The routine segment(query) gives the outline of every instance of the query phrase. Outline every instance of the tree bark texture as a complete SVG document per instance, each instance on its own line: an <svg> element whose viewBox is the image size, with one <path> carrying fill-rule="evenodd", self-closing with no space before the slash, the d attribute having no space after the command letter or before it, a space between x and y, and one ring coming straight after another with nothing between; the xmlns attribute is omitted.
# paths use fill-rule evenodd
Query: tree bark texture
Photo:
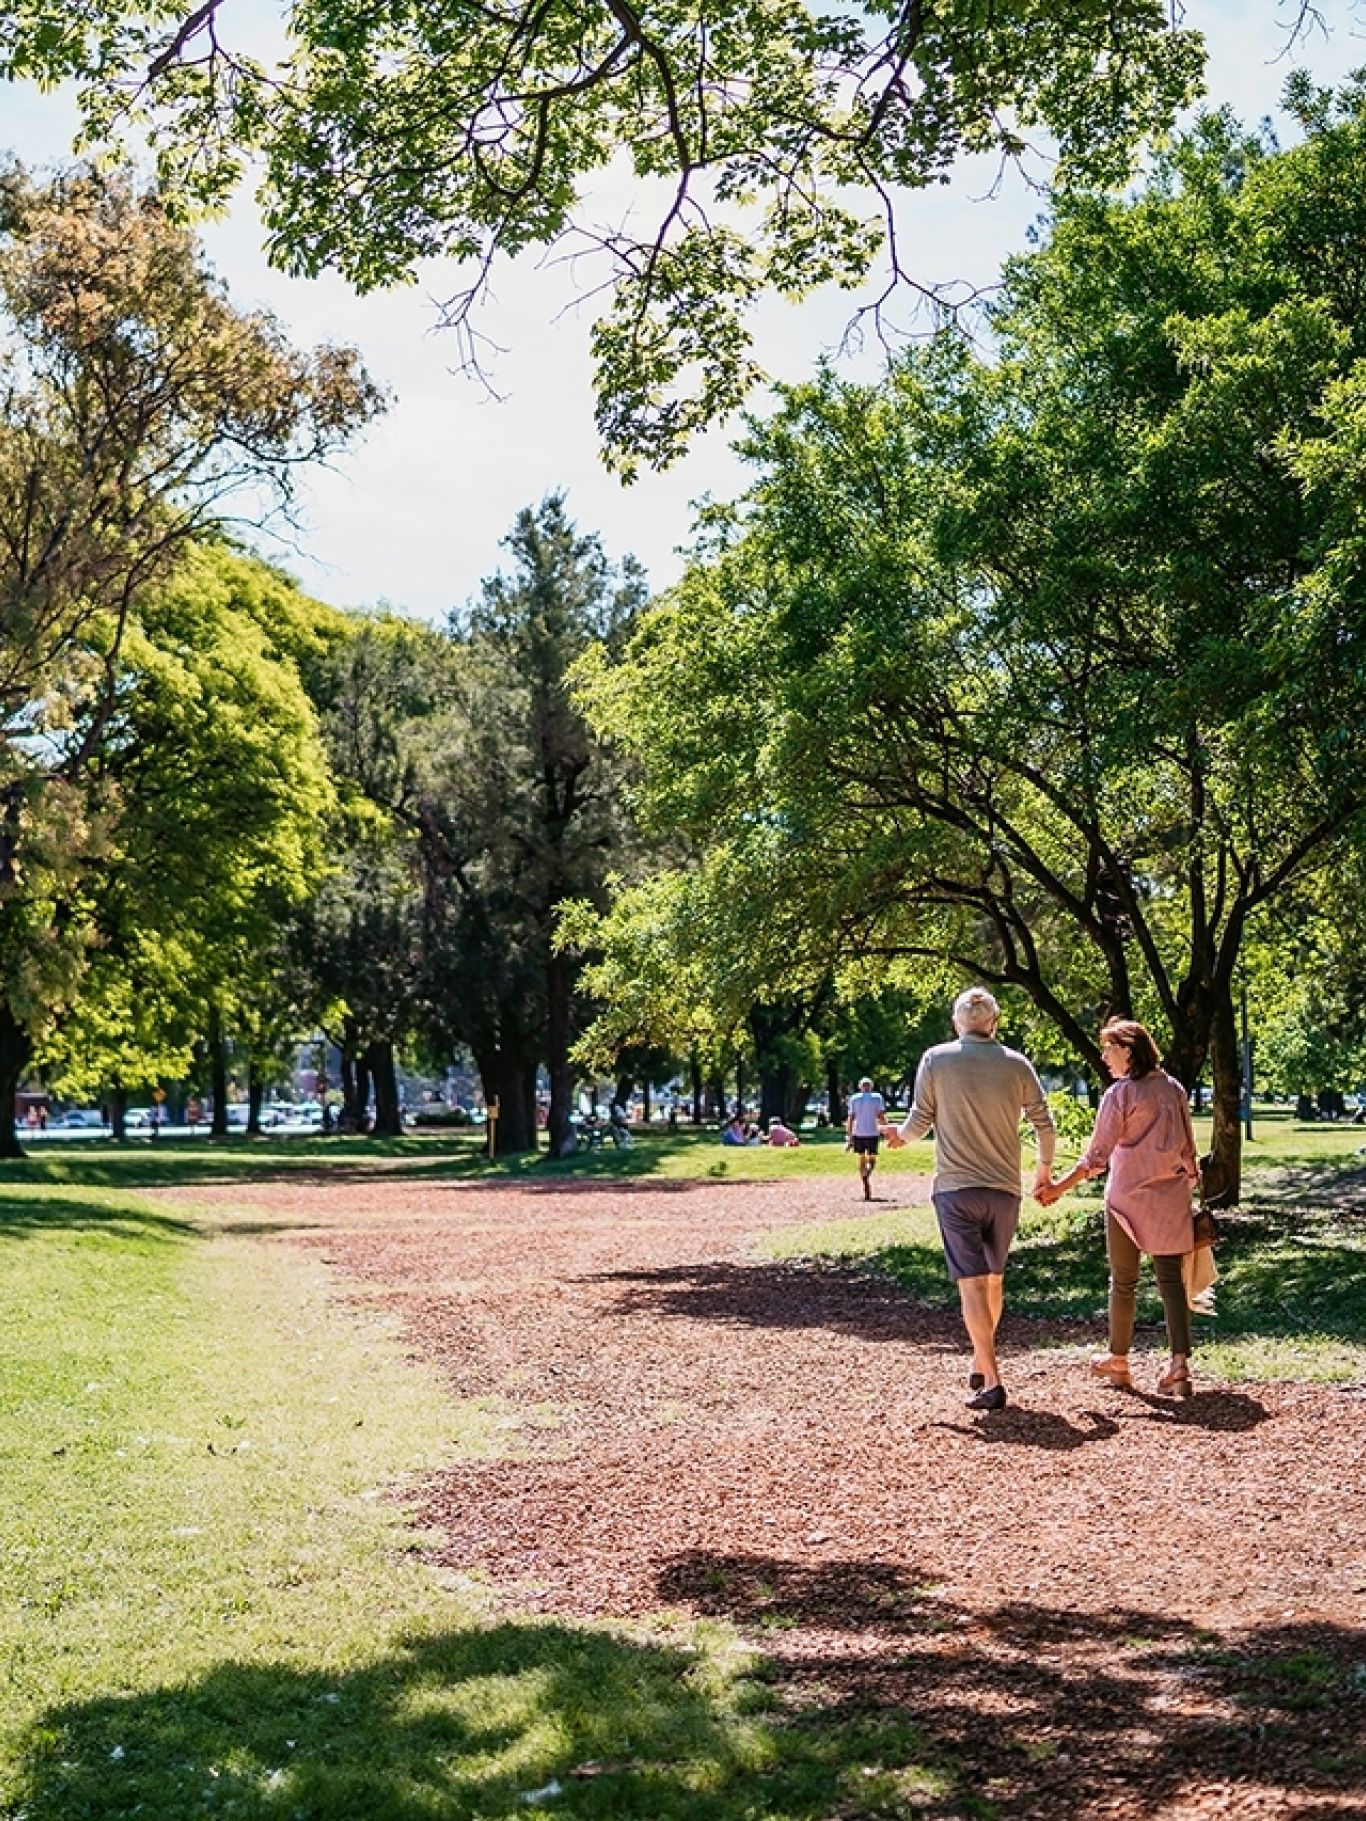
<svg viewBox="0 0 1366 1821"><path fill-rule="evenodd" d="M365 1060L374 1089L375 1115L371 1131L377 1137L394 1138L402 1135L401 1112L396 1068L392 1040L378 1038L367 1049Z"/></svg>
<svg viewBox="0 0 1366 1821"><path fill-rule="evenodd" d="M344 1129L353 1129L355 1113L355 1083L353 1062L343 1047L339 1052L339 1084L342 1100L339 1122Z"/></svg>
<svg viewBox="0 0 1366 1821"><path fill-rule="evenodd" d="M15 1018L8 1005L0 1002L0 1159L20 1159L25 1153L14 1125L14 1117L20 1083L32 1057L32 1043L27 1031Z"/></svg>
<svg viewBox="0 0 1366 1821"><path fill-rule="evenodd" d="M840 1079L838 1060L829 1057L826 1066L826 1087L828 1106L828 1117L831 1125L842 1125L846 1117L846 1107Z"/></svg>
<svg viewBox="0 0 1366 1821"><path fill-rule="evenodd" d="M228 1134L228 1085L226 1052L221 1013L216 1003L209 1007L207 1045L210 1067L211 1092L213 1104L210 1132L211 1138L226 1138Z"/></svg>
<svg viewBox="0 0 1366 1821"><path fill-rule="evenodd" d="M1217 999L1211 1024L1209 1053L1212 1079L1212 1134L1210 1151L1202 1161L1205 1199L1211 1206L1225 1208L1237 1205L1241 1198L1242 1102L1242 1071L1232 994L1226 990Z"/></svg>
<svg viewBox="0 0 1366 1821"><path fill-rule="evenodd" d="M505 1046L476 1056L486 1104L491 1112L497 1104L498 1116L491 1142L496 1156L516 1155L534 1151L537 1145L534 1098L536 1063Z"/></svg>
<svg viewBox="0 0 1366 1821"><path fill-rule="evenodd" d="M575 1082L569 1052L573 1040L572 1009L577 963L569 954L548 948L546 960L547 1006L547 1058L550 1092L547 1126L550 1155L558 1157L564 1154L572 1126L573 1099Z"/></svg>

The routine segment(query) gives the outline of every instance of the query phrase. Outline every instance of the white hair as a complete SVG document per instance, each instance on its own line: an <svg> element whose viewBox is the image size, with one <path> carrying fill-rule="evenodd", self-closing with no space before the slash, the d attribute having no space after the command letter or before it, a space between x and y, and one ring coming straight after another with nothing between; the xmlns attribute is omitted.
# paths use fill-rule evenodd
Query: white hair
<svg viewBox="0 0 1366 1821"><path fill-rule="evenodd" d="M983 987L973 986L959 995L952 1008L952 1018L955 1029L961 1034L989 1032L993 1030L1000 1016L1000 1007L992 994Z"/></svg>
<svg viewBox="0 0 1366 1821"><path fill-rule="evenodd" d="M861 1091L871 1090L873 1086L872 1078L865 1076L859 1080L858 1086Z"/></svg>

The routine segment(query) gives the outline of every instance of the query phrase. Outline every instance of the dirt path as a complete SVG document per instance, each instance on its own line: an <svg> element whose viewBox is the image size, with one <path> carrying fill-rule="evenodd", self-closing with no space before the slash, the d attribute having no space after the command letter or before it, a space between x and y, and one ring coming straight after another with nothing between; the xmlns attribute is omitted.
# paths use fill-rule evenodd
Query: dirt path
<svg viewBox="0 0 1366 1821"><path fill-rule="evenodd" d="M671 1608L726 1616L762 1644L791 1702L904 1707L937 1745L979 1768L999 1816L1366 1817L1366 1401L1344 1392L1281 1385L1205 1391L1186 1406L1097 1386L1083 1371L1096 1331L1006 1320L1003 1365L1013 1404L995 1416L967 1412L959 1326L873 1280L760 1259L753 1242L764 1229L858 1212L847 1179L790 1184L271 1185L239 1197L293 1227L293 1241L321 1248L357 1292L401 1310L416 1349L437 1362L459 1396L494 1396L535 1414L517 1459L459 1466L429 1488L429 1516L446 1532L445 1562L488 1575L521 1606L586 1617ZM888 1195L907 1202L925 1187L904 1179Z"/></svg>

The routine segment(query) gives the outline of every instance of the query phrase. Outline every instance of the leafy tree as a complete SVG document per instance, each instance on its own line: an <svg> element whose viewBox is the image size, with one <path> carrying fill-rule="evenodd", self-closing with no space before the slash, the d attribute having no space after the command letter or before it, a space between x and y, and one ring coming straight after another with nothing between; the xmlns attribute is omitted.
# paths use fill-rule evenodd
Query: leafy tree
<svg viewBox="0 0 1366 1821"><path fill-rule="evenodd" d="M479 1066L487 1099L500 1103L499 1147L514 1152L535 1145L535 1071L544 1057L550 1076L549 1138L553 1149L561 1149L569 1132L574 1083L570 1050L584 1019L578 993L579 956L553 940L560 907L573 898L602 902L607 872L627 856L629 827L622 802L620 765L591 732L570 695L569 672L587 648L618 649L645 600L643 573L630 557L615 571L595 538L577 532L558 494L520 514L506 542L515 567L488 580L475 607L451 621L453 692L448 713L432 730L415 818L423 853L434 1023L450 1042L466 1043Z"/></svg>
<svg viewBox="0 0 1366 1821"><path fill-rule="evenodd" d="M842 945L842 931L827 920L828 904L799 872L811 849L789 840L778 826L786 806L748 815L749 797L721 792L712 834L694 859L661 870L618 895L606 920L587 904L567 906L561 920L562 939L598 953L583 982L600 1009L578 1045L584 1060L605 1068L633 1045L651 1041L683 1053L698 1050L713 1069L733 1047L752 1057L758 1068L761 1117L799 1120L814 1085L825 1084L837 1119L843 1089L865 1071L897 1081L914 1071L916 1032L943 1007L938 970L897 968L897 984ZM600 658L580 666L580 684L594 696L615 672ZM669 780L649 775L648 797L668 794Z"/></svg>
<svg viewBox="0 0 1366 1821"><path fill-rule="evenodd" d="M422 897L416 873L413 845L397 831L370 823L353 826L339 863L303 918L296 952L325 1009L321 1021L342 1055L343 1125L382 1137L400 1136L402 1129L397 1073L397 1053L420 1025L425 1007L426 966ZM368 1102L373 1088L375 1109L372 1122Z"/></svg>
<svg viewBox="0 0 1366 1821"><path fill-rule="evenodd" d="M93 942L74 1004L39 1047L39 1058L66 1092L122 1099L126 1089L184 1077L210 1024L250 1024L261 1048L270 1020L266 980L280 978L276 946L292 909L314 890L325 864L320 832L330 788L315 716L294 664L280 650L271 627L301 598L265 566L220 547L187 551L173 576L148 592L119 652L116 703L91 762L92 783L119 805L116 839L102 866L82 883L80 902ZM226 1119L222 1093L215 1097L215 1116Z"/></svg>
<svg viewBox="0 0 1366 1821"><path fill-rule="evenodd" d="M188 10L137 0L103 0L56 15L47 0L16 0L0 23L0 73L81 82L87 122L97 140L126 123L150 130L165 181L220 204L251 156L264 168L262 201L274 258L293 271L339 270L361 289L410 280L420 262L439 253L469 262L473 276L446 309L472 353L475 316L495 259L554 244L599 253L611 302L594 331L600 426L610 458L623 470L676 457L694 430L737 404L757 374L747 317L764 293L795 296L830 281L857 287L883 262L886 297L904 277L895 240L895 192L941 182L962 151L1022 160L1035 129L1056 138L1064 177L1123 179L1136 141L1167 126L1197 87L1203 45L1163 0L1030 0L776 4L774 0L611 0L600 6L434 0L421 6L312 0L288 8L285 58L270 69L232 40L234 10L211 0ZM594 228L585 191L616 160L636 179L647 227Z"/></svg>
<svg viewBox="0 0 1366 1821"><path fill-rule="evenodd" d="M1353 857L1355 863L1325 879L1306 882L1268 917L1249 942L1242 972L1252 1038L1253 1079L1257 1090L1297 1096L1333 1089L1366 1089L1366 878L1363 874L1364 843Z"/></svg>
<svg viewBox="0 0 1366 1821"><path fill-rule="evenodd" d="M1192 1084L1209 1060L1216 1097L1210 1184L1227 1199L1239 1192L1239 1074L1233 978L1248 926L1314 870L1342 863L1362 836L1366 788L1366 617L1361 613L1366 244L1366 95L1353 87L1336 103L1298 84L1290 90L1307 138L1283 154L1214 118L1181 144L1134 201L1081 196L1062 204L1047 242L1010 268L990 362L953 337L905 359L885 387L802 387L748 445L761 477L739 510L712 515L711 544L620 665L587 681L593 717L646 765L654 821L683 829L738 881L783 880L785 922L804 921L869 956L923 958L1022 992L1096 1072L1099 1019L1132 1011L1160 1029L1173 1071ZM613 921L627 931L645 902L628 898Z"/></svg>
<svg viewBox="0 0 1366 1821"><path fill-rule="evenodd" d="M329 1008L324 1022L342 1054L343 1123L365 1130L371 1086L375 1093L374 1135L395 1136L402 1130L395 1057L399 1048L426 1026L429 997L428 925L419 845L423 756L450 694L450 645L439 632L395 617L379 615L353 619L317 674L314 685L339 793L329 829L337 865L294 931L299 964L315 984L316 1000Z"/></svg>
<svg viewBox="0 0 1366 1821"><path fill-rule="evenodd" d="M219 520L236 497L287 502L294 467L340 446L378 408L377 396L350 351L324 348L307 357L290 348L270 318L234 311L206 268L194 239L124 178L73 170L41 186L12 169L0 181L0 365L5 370L0 452L0 1107L7 1103L39 1033L74 999L96 935L83 883L116 852L122 806L116 780L100 756L120 706L123 650L151 593L194 539ZM7 1121L0 1121L0 1155L14 1149Z"/></svg>

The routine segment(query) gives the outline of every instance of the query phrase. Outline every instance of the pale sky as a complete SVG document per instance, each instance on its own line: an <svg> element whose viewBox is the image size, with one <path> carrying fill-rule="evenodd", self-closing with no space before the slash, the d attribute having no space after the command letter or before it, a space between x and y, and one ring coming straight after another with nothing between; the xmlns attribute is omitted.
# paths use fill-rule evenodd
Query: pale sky
<svg viewBox="0 0 1366 1821"><path fill-rule="evenodd" d="M676 580L696 498L737 492L743 472L728 446L735 427L711 432L677 467L624 488L601 466L593 418L588 341L591 306L577 304L573 273L526 259L499 272L483 328L504 350L493 365L500 401L451 369L457 356L450 340L433 331L435 298L459 289L458 268L431 265L419 286L361 299L338 279L294 280L270 270L260 252L261 229L246 199L227 221L204 230L210 256L239 304L271 308L297 342L340 341L358 346L373 376L395 396L390 410L332 472L318 472L302 489L303 528L296 549L272 550L313 594L340 607L389 605L432 619L471 596L504 559L498 546L519 508L561 488L581 529L599 532L610 557L635 552L658 588ZM1327 85L1366 62L1366 18L1345 0L1322 0L1331 35L1315 31L1282 56L1299 0L1187 0L1186 17L1209 41L1208 99L1229 104L1249 125L1275 112L1287 70L1302 65ZM921 280L991 283L1004 256L1022 247L1040 199L1016 178L985 200L995 169L965 165L950 187L907 196L901 222L903 261ZM823 353L833 352L858 297L833 292L796 305L766 304L758 331L758 357L775 378L800 381ZM68 153L73 120L69 99L0 85L0 145L33 165L60 159ZM279 13L267 0L245 0L264 20Z"/></svg>

